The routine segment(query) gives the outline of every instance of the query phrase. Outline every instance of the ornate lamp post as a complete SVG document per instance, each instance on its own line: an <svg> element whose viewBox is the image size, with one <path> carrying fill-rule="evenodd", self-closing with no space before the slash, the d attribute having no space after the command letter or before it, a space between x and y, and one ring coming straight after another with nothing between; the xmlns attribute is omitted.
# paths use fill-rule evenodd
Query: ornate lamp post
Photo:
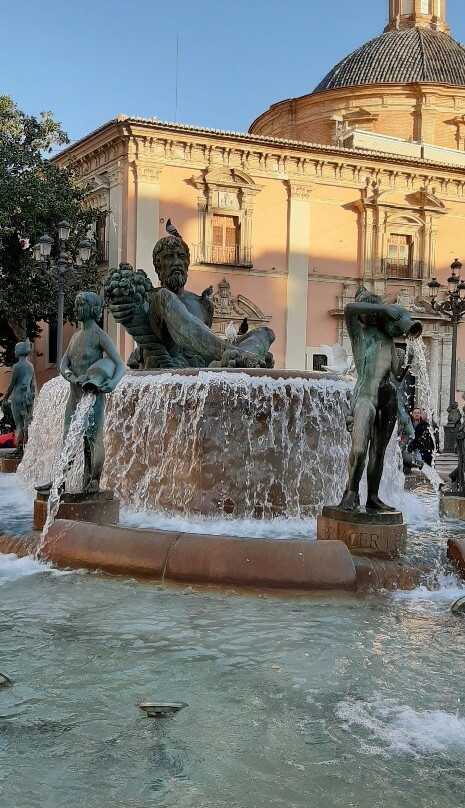
<svg viewBox="0 0 465 808"><path fill-rule="evenodd" d="M452 272L447 282L448 286L446 298L442 302L437 301L438 292L441 288L435 277L428 283L430 300L433 310L450 319L452 326L452 347L450 393L448 413L448 421L444 428L444 451L453 453L455 449L457 420L458 405L455 400L456 386L457 352L457 328L465 312L465 283L460 277L460 272L463 264L456 258L451 265Z"/></svg>
<svg viewBox="0 0 465 808"><path fill-rule="evenodd" d="M57 349L56 366L58 375L63 353L63 328L65 287L67 273L71 270L78 272L88 265L92 252L93 244L86 239L80 241L78 248L79 265L74 262L67 249L67 245L71 228L68 222L62 221L58 225L59 252L57 260L51 259L51 253L53 241L47 234L43 235L33 249L35 261L42 271L57 284Z"/></svg>

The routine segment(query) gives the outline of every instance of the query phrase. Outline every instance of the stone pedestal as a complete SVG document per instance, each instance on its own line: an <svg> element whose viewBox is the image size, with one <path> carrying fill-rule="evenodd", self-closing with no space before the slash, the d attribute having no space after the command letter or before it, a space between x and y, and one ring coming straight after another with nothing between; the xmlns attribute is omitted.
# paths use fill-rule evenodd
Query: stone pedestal
<svg viewBox="0 0 465 808"><path fill-rule="evenodd" d="M317 521L317 540L338 540L344 542L352 554L357 555L381 557L387 558L401 553L406 547L407 528L401 512L348 512L335 507L326 506Z"/></svg>
<svg viewBox="0 0 465 808"><path fill-rule="evenodd" d="M18 467L21 462L22 457L15 457L13 454L12 456L0 455L0 473L15 473Z"/></svg>
<svg viewBox="0 0 465 808"><path fill-rule="evenodd" d="M452 538L448 540L447 555L450 560L457 566L461 574L465 579L465 539L457 538Z"/></svg>
<svg viewBox="0 0 465 808"><path fill-rule="evenodd" d="M116 524L119 519L119 500L114 497L114 492L110 490L102 490L97 492L88 494L79 493L75 494L66 493L62 495L58 513L56 518L77 521L91 522L100 525ZM39 531L43 529L47 516L48 492L38 492L34 504L34 529Z"/></svg>
<svg viewBox="0 0 465 808"><path fill-rule="evenodd" d="M448 492L444 492L441 496L440 501L440 514L448 518L465 520L465 498L456 494Z"/></svg>

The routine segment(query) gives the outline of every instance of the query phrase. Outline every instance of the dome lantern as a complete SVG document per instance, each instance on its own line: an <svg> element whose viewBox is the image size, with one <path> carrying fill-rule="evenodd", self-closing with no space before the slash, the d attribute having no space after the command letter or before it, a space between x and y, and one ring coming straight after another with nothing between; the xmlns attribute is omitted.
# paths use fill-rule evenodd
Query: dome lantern
<svg viewBox="0 0 465 808"><path fill-rule="evenodd" d="M450 29L446 21L446 4L447 0L388 0L388 6L389 22L385 31L399 30L407 28L420 27L427 28L445 33L450 35Z"/></svg>

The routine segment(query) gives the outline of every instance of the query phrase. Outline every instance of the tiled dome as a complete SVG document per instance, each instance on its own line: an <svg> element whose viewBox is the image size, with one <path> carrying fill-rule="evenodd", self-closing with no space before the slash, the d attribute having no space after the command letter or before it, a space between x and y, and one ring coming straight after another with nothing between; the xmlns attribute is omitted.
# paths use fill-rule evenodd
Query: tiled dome
<svg viewBox="0 0 465 808"><path fill-rule="evenodd" d="M380 84L415 83L435 83L460 86L465 87L465 47L451 38L448 34L422 27L413 27L404 29L388 31L370 41L346 57L333 68L314 90L316 92L353 86Z"/></svg>

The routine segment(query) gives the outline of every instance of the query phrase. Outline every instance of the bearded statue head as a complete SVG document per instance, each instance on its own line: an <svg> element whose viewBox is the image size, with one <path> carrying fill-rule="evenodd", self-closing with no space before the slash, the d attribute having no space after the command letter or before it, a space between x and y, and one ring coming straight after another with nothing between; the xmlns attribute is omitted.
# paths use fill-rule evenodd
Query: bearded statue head
<svg viewBox="0 0 465 808"><path fill-rule="evenodd" d="M169 289L176 294L184 287L187 281L190 254L188 246L181 238L174 236L168 236L160 239L156 244L153 250L153 264L160 281L161 286Z"/></svg>

